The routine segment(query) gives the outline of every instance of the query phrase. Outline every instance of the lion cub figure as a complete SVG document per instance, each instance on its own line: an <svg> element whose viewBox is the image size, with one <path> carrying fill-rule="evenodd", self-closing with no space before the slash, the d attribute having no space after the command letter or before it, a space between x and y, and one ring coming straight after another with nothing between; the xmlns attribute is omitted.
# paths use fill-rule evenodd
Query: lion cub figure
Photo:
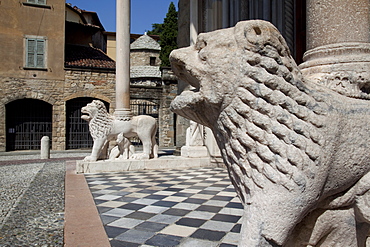
<svg viewBox="0 0 370 247"><path fill-rule="evenodd" d="M117 139L118 135L122 135L122 137L129 138L136 136L143 142L143 152L131 155L130 159L141 159L158 158L158 146L156 142L155 137L157 130L157 123L155 118L145 115L134 116L128 121L117 120L114 116L108 113L104 104L98 100L94 100L81 109L82 114L81 118L88 121L90 133L94 141L91 155L84 158L85 161L96 161L110 140Z"/></svg>

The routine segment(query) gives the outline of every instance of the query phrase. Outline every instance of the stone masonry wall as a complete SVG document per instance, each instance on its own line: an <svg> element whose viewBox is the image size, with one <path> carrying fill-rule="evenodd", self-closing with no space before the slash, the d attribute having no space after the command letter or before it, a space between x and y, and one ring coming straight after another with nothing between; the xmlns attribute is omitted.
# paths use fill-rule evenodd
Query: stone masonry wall
<svg viewBox="0 0 370 247"><path fill-rule="evenodd" d="M130 55L130 65L133 66L149 66L150 64L150 57L156 57L156 61L154 65L155 66L160 66L161 60L160 62L159 55L159 51L155 51L139 50L131 50Z"/></svg>
<svg viewBox="0 0 370 247"><path fill-rule="evenodd" d="M52 150L64 150L66 147L66 101L80 97L91 97L100 99L110 103L110 107L109 112L113 113L115 106L115 71L103 70L96 71L88 70L79 70L67 69L65 72L65 80L50 80L4 77L0 77L0 151L6 151L6 130L5 105L15 100L28 98L42 100L52 105ZM160 105L159 121L160 139L160 146L166 147L173 146L173 141L174 137L173 130L173 114L169 109L169 105L176 93L176 87L172 85L166 85L154 87L131 87L131 99L148 99Z"/></svg>
<svg viewBox="0 0 370 247"><path fill-rule="evenodd" d="M32 79L26 78L0 77L0 151L6 151L6 128L5 109L5 105L15 100L28 98L41 100L53 105L53 121L54 121L52 133L52 140L53 144L59 142L64 142L65 138L65 133L63 133L62 122L58 122L59 119L63 119L63 115L60 110L63 100L63 96L64 80L58 80ZM55 149L59 149L58 145L52 148Z"/></svg>

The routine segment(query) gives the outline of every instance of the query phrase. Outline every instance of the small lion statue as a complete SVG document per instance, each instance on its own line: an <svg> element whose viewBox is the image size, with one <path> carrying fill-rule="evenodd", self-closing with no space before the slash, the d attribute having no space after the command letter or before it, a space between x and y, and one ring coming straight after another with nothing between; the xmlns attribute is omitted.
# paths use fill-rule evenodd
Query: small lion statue
<svg viewBox="0 0 370 247"><path fill-rule="evenodd" d="M130 120L126 121L118 120L107 112L105 105L100 100L94 100L81 109L82 114L81 118L88 121L90 133L94 141L91 155L84 158L85 161L96 161L110 140L119 139L120 134L123 142L126 138L137 136L143 142L143 152L134 154L129 158L136 159L141 159L158 158L158 146L155 139L157 128L157 122L153 117L145 115L133 116Z"/></svg>
<svg viewBox="0 0 370 247"><path fill-rule="evenodd" d="M198 35L196 45L172 51L170 58L173 71L180 79L189 83L194 88L176 97L170 106L175 113L209 127L215 135L231 180L244 206L244 216L242 222L240 246L250 247L273 246L364 246L369 233L370 219L370 101L362 98L355 98L342 95L322 85L304 78L295 62L283 37L271 23L259 20L238 22L235 27Z"/></svg>

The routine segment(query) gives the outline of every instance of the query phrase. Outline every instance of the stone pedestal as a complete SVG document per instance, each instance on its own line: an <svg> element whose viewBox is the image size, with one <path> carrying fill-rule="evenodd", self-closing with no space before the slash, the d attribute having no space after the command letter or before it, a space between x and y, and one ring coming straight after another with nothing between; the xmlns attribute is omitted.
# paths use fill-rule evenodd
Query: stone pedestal
<svg viewBox="0 0 370 247"><path fill-rule="evenodd" d="M207 157L209 156L208 153L206 146L183 146L181 149L181 156L183 157L192 158Z"/></svg>

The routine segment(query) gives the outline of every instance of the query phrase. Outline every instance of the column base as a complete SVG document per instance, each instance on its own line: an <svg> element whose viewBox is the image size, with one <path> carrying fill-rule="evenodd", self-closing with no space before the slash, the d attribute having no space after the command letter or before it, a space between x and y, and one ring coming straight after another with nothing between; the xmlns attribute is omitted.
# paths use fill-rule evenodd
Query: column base
<svg viewBox="0 0 370 247"><path fill-rule="evenodd" d="M206 146L183 146L181 149L181 156L184 157L191 158L208 157L209 155Z"/></svg>
<svg viewBox="0 0 370 247"><path fill-rule="evenodd" d="M303 58L304 62L299 66L305 79L321 84L339 93L350 97L366 99L370 99L370 43L355 43L340 43L327 45L315 48L306 52Z"/></svg>

